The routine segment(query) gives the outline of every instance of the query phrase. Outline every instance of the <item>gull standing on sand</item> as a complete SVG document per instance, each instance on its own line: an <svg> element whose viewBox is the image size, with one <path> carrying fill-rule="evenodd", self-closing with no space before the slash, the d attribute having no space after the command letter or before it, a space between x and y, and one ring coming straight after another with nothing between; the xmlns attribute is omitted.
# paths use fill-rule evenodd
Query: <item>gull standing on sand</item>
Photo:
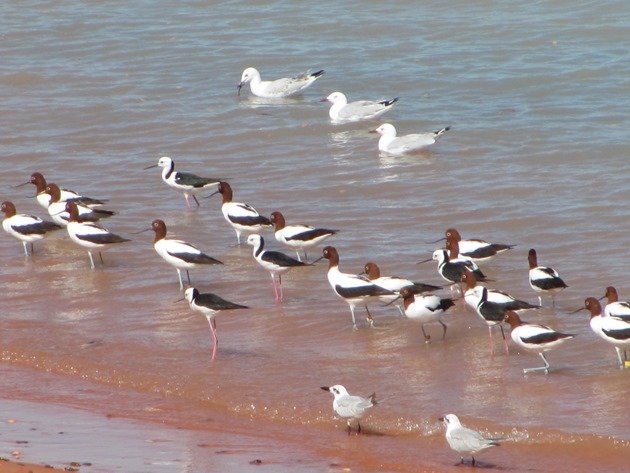
<svg viewBox="0 0 630 473"><path fill-rule="evenodd" d="M340 385L329 386L321 387L321 389L332 393L334 397L333 404L333 408L336 414L343 418L347 419L348 435L351 435L351 421L357 420L357 434L361 433L361 426L359 421L363 416L367 410L377 404L375 392L368 397L350 395L344 386Z"/></svg>
<svg viewBox="0 0 630 473"><path fill-rule="evenodd" d="M177 301L178 302L185 299L188 302L191 309L202 313L207 319L210 325L213 339L213 348L211 361L214 361L218 347L218 340L215 317L217 313L228 310L239 309L245 309L249 307L231 302L211 293L200 293L195 287L187 288L184 294L184 298Z"/></svg>
<svg viewBox="0 0 630 473"><path fill-rule="evenodd" d="M243 70L241 80L237 86L237 95L240 95L241 88L249 82L252 94L259 97L266 98L286 98L301 94L307 88L318 78L325 73L324 69L314 72L308 71L292 78L282 78L270 81L263 81L258 70L252 67Z"/></svg>
<svg viewBox="0 0 630 473"><path fill-rule="evenodd" d="M326 97L321 99L320 102L332 102L329 112L329 116L334 123L340 123L374 119L381 115L390 109L400 99L396 98L389 100L373 101L363 100L348 103L346 96L340 92L334 92Z"/></svg>
<svg viewBox="0 0 630 473"><path fill-rule="evenodd" d="M183 193L188 207L190 207L190 200L191 195L198 207L200 205L195 195L197 193L208 190L212 187L216 187L222 179L202 177L191 173L175 171L175 165L173 160L169 157L160 157L157 164L143 168L146 170L156 167L162 168L162 179L167 185Z"/></svg>
<svg viewBox="0 0 630 473"><path fill-rule="evenodd" d="M498 439L485 438L477 431L462 426L458 417L454 414L448 414L439 419L446 427L445 437L450 447L454 450L461 454L469 454L472 458L472 466L476 465L474 455L490 447L499 446ZM464 458L462 455L460 464L464 464Z"/></svg>
<svg viewBox="0 0 630 473"><path fill-rule="evenodd" d="M434 132L397 136L396 128L391 123L385 123L369 133L377 133L381 135L378 144L379 151L389 154L396 155L400 155L420 150L434 144L440 136L450 129L450 127L446 127Z"/></svg>

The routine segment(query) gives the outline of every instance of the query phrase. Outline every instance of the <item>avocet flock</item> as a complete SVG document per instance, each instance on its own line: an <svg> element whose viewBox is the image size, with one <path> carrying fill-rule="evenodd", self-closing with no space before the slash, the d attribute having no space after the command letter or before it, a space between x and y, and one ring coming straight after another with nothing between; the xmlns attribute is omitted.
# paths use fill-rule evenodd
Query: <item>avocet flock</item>
<svg viewBox="0 0 630 473"><path fill-rule="evenodd" d="M308 264L306 251L334 236L339 230L297 224L287 225L281 211L274 211L268 219L249 204L233 201L233 188L225 179L176 171L171 157L160 157L157 163L144 168L161 167L161 179L169 186L183 193L189 208L191 197L199 207L196 195L205 192L222 195L221 212L236 234L238 245L243 233L252 247L254 260L270 273L276 302L283 301L281 274L293 268L311 265L324 258L328 260L327 278L333 292L348 304L351 312L353 328L357 328L355 312L358 305L365 308L369 325L375 324L367 305L376 304L396 306L402 315L419 322L425 343L431 340L424 327L428 322L442 325L442 341L446 338L447 326L441 318L457 304L457 299L431 294L443 287L399 277L381 276L377 263L368 262L361 274L341 272L339 268L340 254L334 246L325 246L321 257ZM524 349L538 354L544 362L542 367L524 368L524 372L547 371L551 368L544 354L575 337L539 324L522 321L518 313L542 308L542 296L550 296L554 307L557 294L568 286L553 268L538 265L536 249L529 249L529 273L524 275L538 296L539 306L479 284L487 279L478 265L502 253L514 249L514 245L491 243L478 239L463 239L457 229L450 227L439 241L446 240L446 248L435 248L431 259L438 262L437 273L452 287L462 285L461 292L465 301L489 328L492 355L494 354L493 327L498 326L502 332L506 354L510 354L502 324L510 325L512 342ZM51 221L17 212L13 201L4 201L0 207L5 216L2 224L5 231L22 242L27 257L34 253L34 242L65 226L71 240L88 249L92 270L95 266L92 250L98 250L102 262L101 250L130 241L94 223L102 218L114 216L115 212L101 208L107 201L86 196L46 181L41 172L33 172L26 184L35 184L37 203L48 210ZM203 294L191 286L189 270L204 265L223 264L186 241L166 238L167 226L163 220L154 219L149 230L155 232L154 246L157 254L177 270L179 282L191 309L205 314L210 325L213 340L212 361L216 358L218 346L215 317L218 312L247 308L210 293ZM630 366L626 351L630 346L630 303L619 300L616 289L610 285L601 299L608 298L603 309L597 297L588 297L578 310L590 311L590 327L597 336L614 347L620 367ZM265 98L285 98L300 95L324 74L323 70L265 82L255 68L246 68L237 87L239 95L242 87L249 83L253 95ZM371 120L392 109L399 99L348 102L344 94L335 91L320 101L332 102L328 115L334 124ZM385 123L372 131L381 134L377 148L383 153L398 155L421 151L434 144L450 127L431 132L398 136L393 124ZM446 426L446 439L454 450L471 456L499 443L463 426L453 413L442 417ZM357 425L357 433L362 431L358 420L377 402L374 394L368 397L352 396L341 384L322 388L334 394L333 409L338 416L347 419L349 434L353 420ZM273 227L276 241L296 252L297 259L275 250L268 250L260 233ZM184 283L181 271L186 270L188 288Z"/></svg>

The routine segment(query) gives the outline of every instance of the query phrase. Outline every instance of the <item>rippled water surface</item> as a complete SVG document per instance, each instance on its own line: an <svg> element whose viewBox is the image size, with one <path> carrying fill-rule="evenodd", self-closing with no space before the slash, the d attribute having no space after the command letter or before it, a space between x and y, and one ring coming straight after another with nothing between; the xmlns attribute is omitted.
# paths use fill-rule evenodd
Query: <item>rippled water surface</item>
<svg viewBox="0 0 630 473"><path fill-rule="evenodd" d="M163 421L223 415L307 427L300 435L342 437L345 422L332 419L331 398L318 387L340 382L359 395L375 392L384 399L363 425L386 436L343 447L339 455L361 452L383 468L411 472L420 460L410 451L423 440L436 454L421 459L442 468L456 459L444 443L437 417L451 411L478 427L508 438L510 447L483 456L517 471L565 462L576 445L584 445L578 457L591 471L617 469L629 450L628 407L618 396L629 387L628 373L616 368L614 350L590 332L587 313L568 315L588 296L603 296L605 286L614 285L623 299L630 298L628 271L630 54L627 47L629 7L626 2L421 2L274 2L260 7L237 2L22 2L0 4L0 132L2 200L12 200L19 211L44 216L29 187L13 188L38 170L50 180L92 196L110 199L108 207L118 212L105 226L134 240L105 254L105 267L90 271L87 255L60 232L36 246L35 257L24 258L20 243L5 235L0 242L2 362L98 383L104 387L161 396L175 403ZM500 350L490 357L486 327L460 300L445 320L449 327L445 342L439 340L439 327L427 326L434 339L425 345L419 326L398 316L395 307L372 307L377 327L352 331L348 306L329 289L324 261L284 276L285 303L275 304L267 273L253 261L250 247L236 247L234 234L221 215L219 198L201 199L201 207L187 210L183 198L161 181L158 169L142 170L164 155L173 157L178 169L229 179L237 201L249 202L265 215L280 209L288 221L340 229L330 242L340 250L342 271L357 273L368 260L378 262L383 272L441 285L434 263L418 265L437 245L428 244L453 225L464 235L517 245L485 266L494 286L534 303L537 297L527 283L527 249L537 248L540 264L554 266L569 285L553 307L522 317L578 335L549 356L552 372L522 376L522 368L539 364L538 356L513 348L508 358ZM180 302L176 274L153 250L150 233L135 235L157 217L166 221L171 235L194 243L226 265L191 271L194 286L251 307L217 317L220 345L217 361L210 363L211 337L205 319ZM352 100L401 97L385 118L403 134L452 127L429 152L405 157L379 156L375 135L368 134L380 121L332 126L320 98L338 89ZM256 65L265 79L324 68L327 73L298 99L270 102L235 92L243 68ZM608 452L611 464L598 464L594 448ZM123 413L133 416L134 404L115 406ZM268 231L267 244L279 250ZM517 463L524 451L530 460Z"/></svg>

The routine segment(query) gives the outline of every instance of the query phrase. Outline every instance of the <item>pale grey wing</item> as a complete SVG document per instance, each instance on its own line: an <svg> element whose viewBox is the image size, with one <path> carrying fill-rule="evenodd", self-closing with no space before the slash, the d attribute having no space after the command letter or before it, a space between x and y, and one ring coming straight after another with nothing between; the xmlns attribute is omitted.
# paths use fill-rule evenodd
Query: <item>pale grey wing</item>
<svg viewBox="0 0 630 473"><path fill-rule="evenodd" d="M398 137L390 144L390 148L393 148L403 150L410 150L417 149L434 144L435 142L435 133L426 133L424 134L414 134L406 135Z"/></svg>
<svg viewBox="0 0 630 473"><path fill-rule="evenodd" d="M479 432L463 427L454 430L450 432L448 437L449 445L455 450L462 452L469 452L473 453L493 445L493 441L484 438Z"/></svg>
<svg viewBox="0 0 630 473"><path fill-rule="evenodd" d="M293 78L283 78L272 81L267 84L266 92L270 94L286 96L298 93L309 85L312 81L306 74Z"/></svg>
<svg viewBox="0 0 630 473"><path fill-rule="evenodd" d="M339 117L341 119L346 119L356 117L370 116L383 111L386 107L384 104L372 101L361 100L350 103L340 110Z"/></svg>
<svg viewBox="0 0 630 473"><path fill-rule="evenodd" d="M373 405L370 399L363 398L359 396L345 396L342 398L338 399L337 405L337 409L339 414L345 417L361 417L365 411Z"/></svg>

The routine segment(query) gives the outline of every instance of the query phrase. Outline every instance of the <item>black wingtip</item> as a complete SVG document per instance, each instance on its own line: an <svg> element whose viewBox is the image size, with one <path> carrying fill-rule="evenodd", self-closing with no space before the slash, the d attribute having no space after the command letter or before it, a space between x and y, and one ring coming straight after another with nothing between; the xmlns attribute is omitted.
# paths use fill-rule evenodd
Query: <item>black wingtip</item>
<svg viewBox="0 0 630 473"><path fill-rule="evenodd" d="M311 76L316 78L324 74L325 72L325 70L320 70L311 74Z"/></svg>
<svg viewBox="0 0 630 473"><path fill-rule="evenodd" d="M400 98L398 97L396 97L390 100L384 100L379 103L383 104L385 106L390 106L397 102Z"/></svg>

